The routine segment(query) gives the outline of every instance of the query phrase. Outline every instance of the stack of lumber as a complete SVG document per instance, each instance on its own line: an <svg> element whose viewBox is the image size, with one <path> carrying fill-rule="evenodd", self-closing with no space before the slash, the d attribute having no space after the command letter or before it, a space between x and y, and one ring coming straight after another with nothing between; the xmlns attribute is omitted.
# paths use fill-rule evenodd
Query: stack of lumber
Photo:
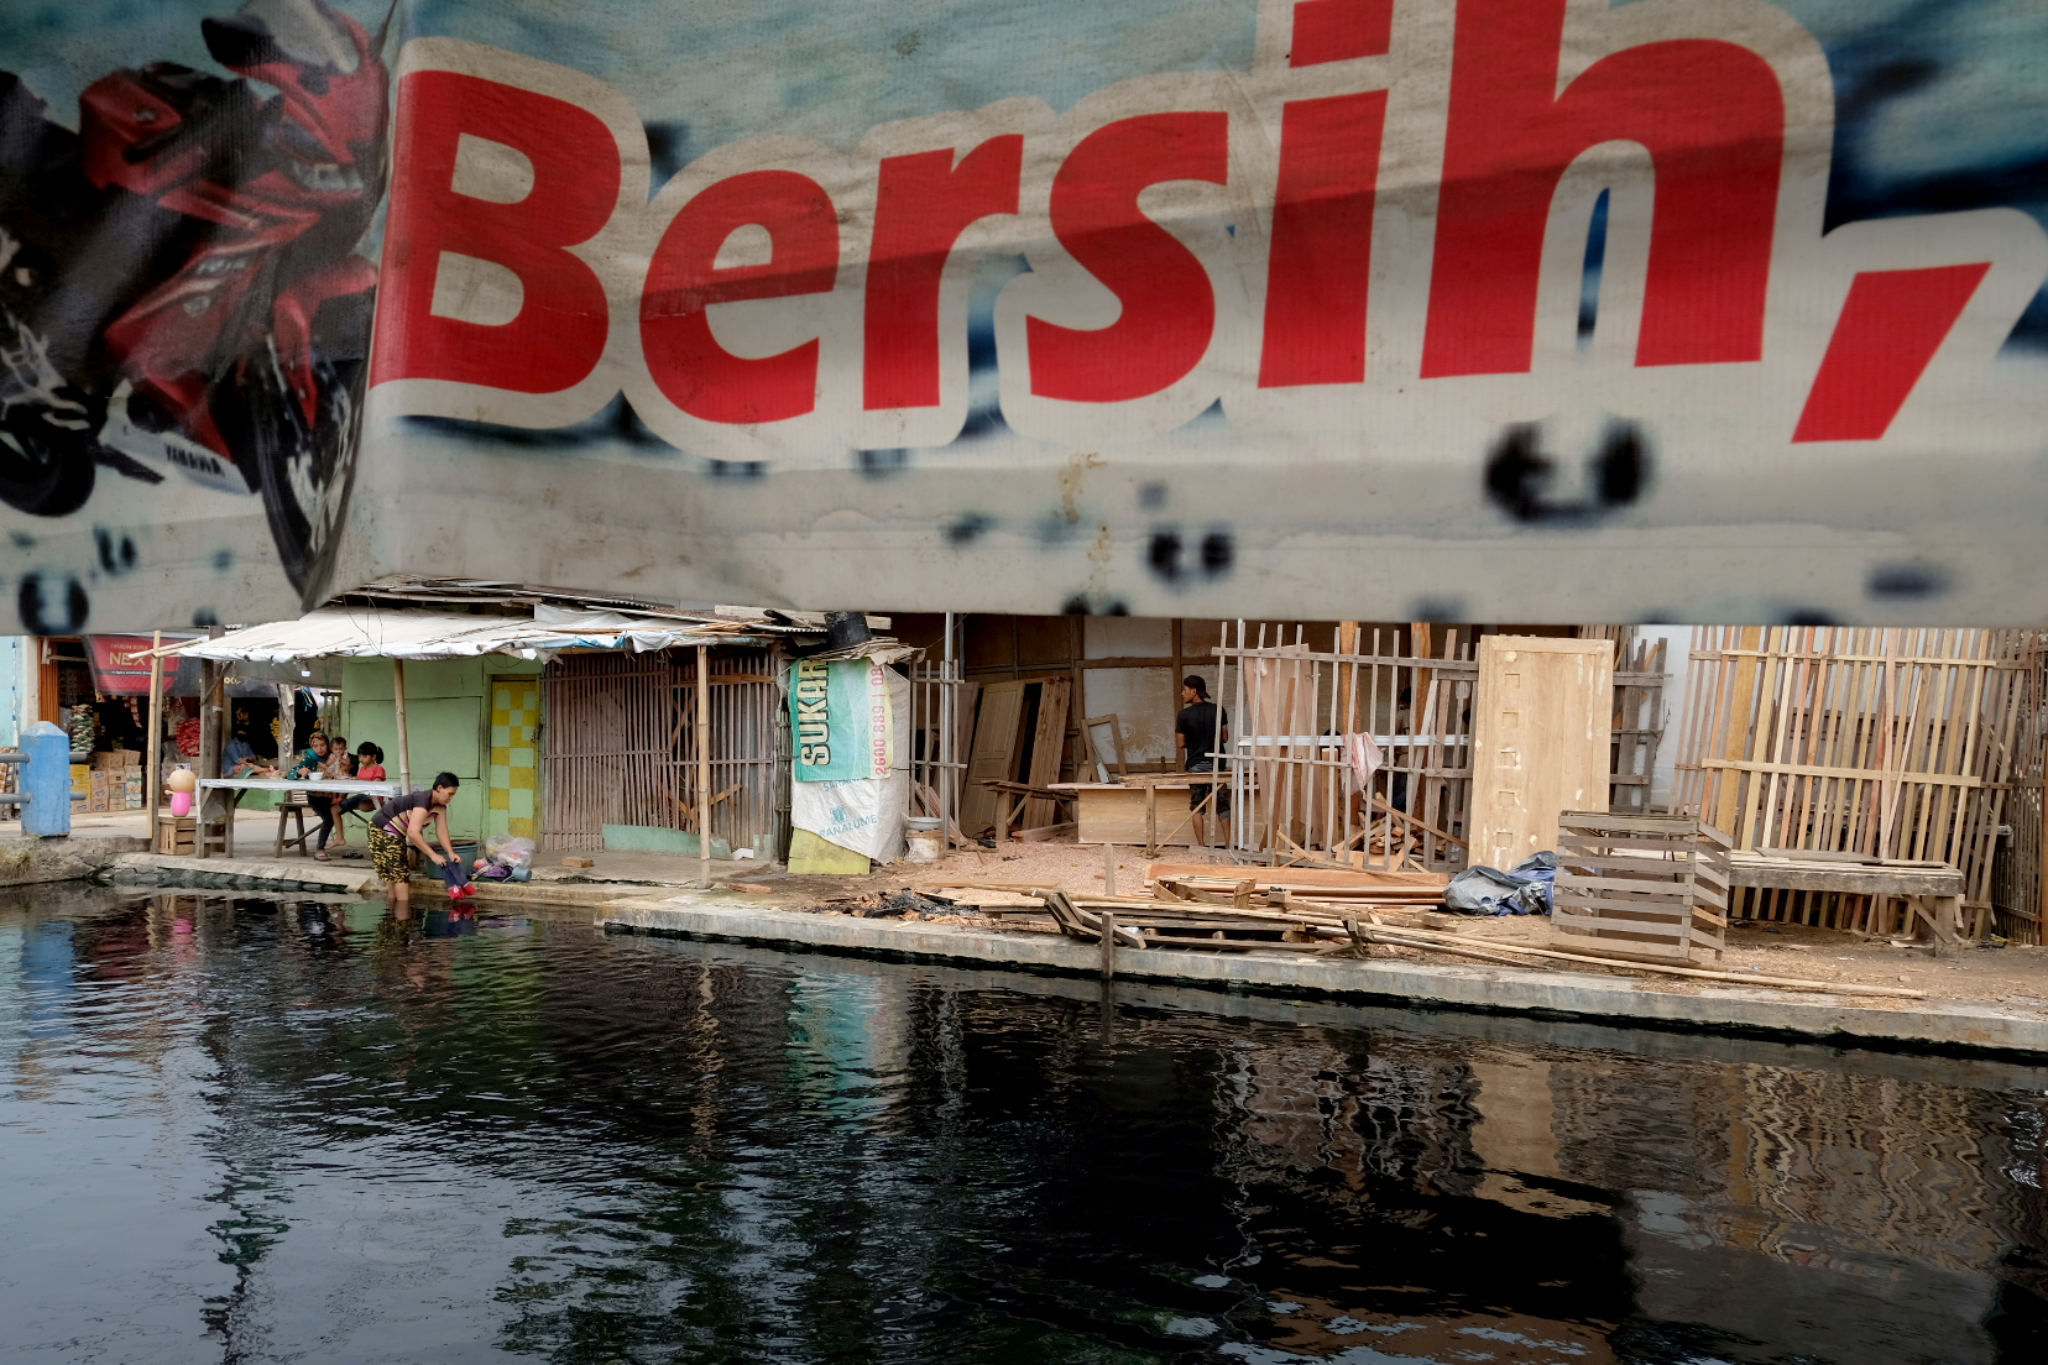
<svg viewBox="0 0 2048 1365"><path fill-rule="evenodd" d="M1173 899L1177 893L1239 896L1241 882L1228 888L1195 886L1172 876L1155 885L1155 898L1071 894L1059 888L1020 882L934 882L931 887L993 891L1030 897L1039 903L1028 907L982 905L980 912L994 916L1023 911L1048 914L1063 935L1104 945L1104 976L1110 976L1119 949L1192 948L1207 951L1271 950L1364 959L1377 947L1447 955L1459 960L1530 969L1554 969L1562 962L1629 972L1843 995L1924 999L1924 993L1907 989L1798 979L1613 958L1386 922L1388 913L1368 908L1333 910L1287 902L1286 907Z"/></svg>
<svg viewBox="0 0 2048 1365"><path fill-rule="evenodd" d="M1568 811L1560 816L1552 920L1553 929L1578 939L1579 952L1684 963L1723 956L1729 883L1728 836L1696 819Z"/></svg>
<svg viewBox="0 0 2048 1365"><path fill-rule="evenodd" d="M1341 869L1292 867L1233 867L1225 865L1154 862L1147 867L1147 878L1153 885L1213 882L1248 883L1257 898L1281 904L1339 910L1349 909L1426 910L1440 906L1449 879L1441 874L1401 869Z"/></svg>

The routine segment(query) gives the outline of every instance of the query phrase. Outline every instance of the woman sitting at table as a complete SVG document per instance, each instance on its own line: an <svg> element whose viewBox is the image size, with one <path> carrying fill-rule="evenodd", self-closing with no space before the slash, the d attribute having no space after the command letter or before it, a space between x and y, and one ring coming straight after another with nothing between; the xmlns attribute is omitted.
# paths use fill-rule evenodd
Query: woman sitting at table
<svg viewBox="0 0 2048 1365"><path fill-rule="evenodd" d="M328 862L327 848L329 837L339 829L339 818L350 801L369 799L332 793L308 793L308 802L317 813L320 823L317 833L315 859ZM347 752L338 736L331 744L331 763L337 768L332 775L336 780L353 780L360 774L356 756ZM346 844L345 835L339 843Z"/></svg>
<svg viewBox="0 0 2048 1365"><path fill-rule="evenodd" d="M343 776L341 764L346 754L345 748L331 743L323 731L316 730L309 736L309 747L285 775L290 780L335 780ZM326 861L325 844L334 824L334 794L322 792L306 793L306 803L320 821L319 837L315 857Z"/></svg>
<svg viewBox="0 0 2048 1365"><path fill-rule="evenodd" d="M298 754L290 766L284 769L283 776L288 780L303 780L326 775L324 771L330 759L330 748L327 738L323 732L316 730L309 736L309 747Z"/></svg>

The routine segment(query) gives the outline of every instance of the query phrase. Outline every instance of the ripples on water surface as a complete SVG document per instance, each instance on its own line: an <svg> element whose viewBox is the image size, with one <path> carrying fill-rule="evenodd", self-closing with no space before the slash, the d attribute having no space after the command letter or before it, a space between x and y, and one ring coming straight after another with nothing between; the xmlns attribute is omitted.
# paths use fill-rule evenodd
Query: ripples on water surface
<svg viewBox="0 0 2048 1365"><path fill-rule="evenodd" d="M1911 1058L1543 1023L1251 1000L1053 981L622 937L578 925L511 918L390 922L379 905L318 906L50 889L0 904L0 1352L8 1361L702 1361L1337 1362L2048 1361L2048 1205L2042 1191L2048 1074L1998 1062Z"/></svg>

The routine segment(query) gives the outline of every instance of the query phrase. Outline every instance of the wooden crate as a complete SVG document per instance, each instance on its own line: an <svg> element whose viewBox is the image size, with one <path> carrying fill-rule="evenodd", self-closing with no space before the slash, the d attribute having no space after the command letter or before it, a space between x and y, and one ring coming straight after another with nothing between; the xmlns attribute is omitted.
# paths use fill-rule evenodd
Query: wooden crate
<svg viewBox="0 0 2048 1365"><path fill-rule="evenodd" d="M1728 835L1696 819L1568 811L1560 816L1552 922L1557 931L1573 936L1573 949L1622 958L1687 963L1723 956L1729 886Z"/></svg>
<svg viewBox="0 0 2048 1365"><path fill-rule="evenodd" d="M197 820L194 816L179 817L173 816L166 812L159 812L155 851L161 855L188 856L196 854Z"/></svg>

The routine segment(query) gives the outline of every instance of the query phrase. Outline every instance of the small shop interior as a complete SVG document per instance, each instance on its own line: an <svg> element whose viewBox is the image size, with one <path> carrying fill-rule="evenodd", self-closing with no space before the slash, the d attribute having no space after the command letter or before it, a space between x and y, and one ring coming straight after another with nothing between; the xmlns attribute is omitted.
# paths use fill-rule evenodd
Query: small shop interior
<svg viewBox="0 0 2048 1365"><path fill-rule="evenodd" d="M104 665L101 658L111 653L102 643L82 638L47 637L43 641L44 716L71 733L74 788L87 793L83 814L143 808L146 803L142 782L148 743L147 669ZM228 735L241 735L259 757L272 758L305 750L313 733L339 712L339 692L330 688L279 681L269 669L261 677L235 676L227 683ZM162 755L165 770L193 763L200 751L199 671L195 664L179 667L175 661L166 674L163 713Z"/></svg>

